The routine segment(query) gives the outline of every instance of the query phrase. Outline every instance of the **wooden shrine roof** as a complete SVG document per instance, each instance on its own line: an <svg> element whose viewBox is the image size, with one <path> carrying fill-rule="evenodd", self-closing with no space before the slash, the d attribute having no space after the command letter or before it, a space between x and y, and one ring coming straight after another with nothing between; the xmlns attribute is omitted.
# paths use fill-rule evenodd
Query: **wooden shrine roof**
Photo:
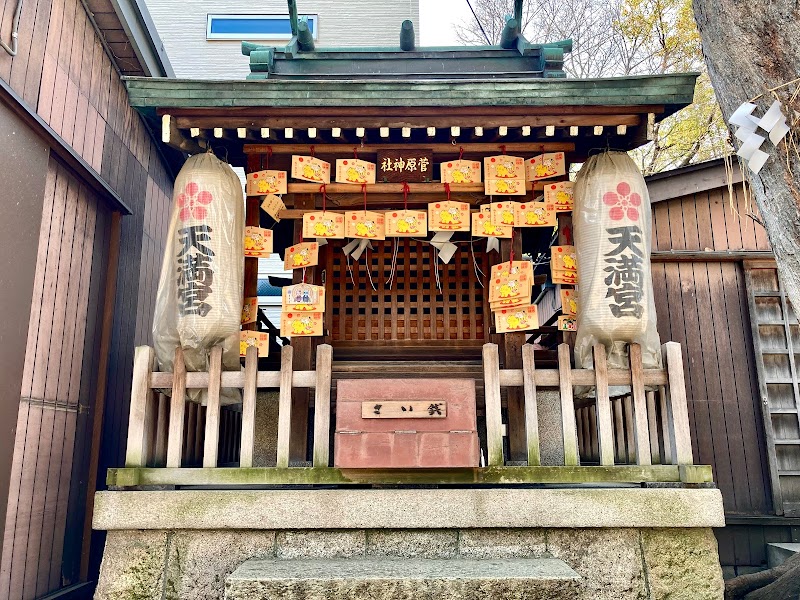
<svg viewBox="0 0 800 600"><path fill-rule="evenodd" d="M130 77L125 78L132 106L151 116L156 108L213 108L220 114L230 114L242 108L331 107L511 107L618 107L623 114L625 107L660 105L664 107L662 117L673 113L692 102L697 73L674 74L588 79L556 79L528 78L493 79L385 80L378 79L358 80L305 79L299 80L226 81Z"/></svg>

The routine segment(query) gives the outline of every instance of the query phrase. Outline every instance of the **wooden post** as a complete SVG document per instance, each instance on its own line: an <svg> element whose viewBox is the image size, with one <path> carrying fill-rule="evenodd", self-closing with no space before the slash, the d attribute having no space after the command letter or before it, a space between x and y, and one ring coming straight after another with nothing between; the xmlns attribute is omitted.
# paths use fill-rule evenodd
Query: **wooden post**
<svg viewBox="0 0 800 600"><path fill-rule="evenodd" d="M246 352L244 378L240 459L240 467L249 468L253 466L256 400L257 395L258 349L254 346L249 346Z"/></svg>
<svg viewBox="0 0 800 600"><path fill-rule="evenodd" d="M630 344L629 351L632 385L632 391L634 410L634 440L637 465L652 465L650 447L650 435L648 418L647 401L645 390L641 346L637 344Z"/></svg>
<svg viewBox="0 0 800 600"><path fill-rule="evenodd" d="M307 456L309 417L310 392L306 387L292 390L290 453L291 461L305 461ZM292 339L294 368L298 370L311 370L313 366L313 359L316 339L308 337L296 337ZM313 209L315 205L316 195L312 194L295 195L295 208L308 209ZM294 224L294 242L299 243L302 238L302 219L297 219ZM306 268L306 282L312 284L317 283L317 267ZM302 283L303 274L302 269L298 269L294 272L293 283ZM328 251L323 248L321 252Z"/></svg>
<svg viewBox="0 0 800 600"><path fill-rule="evenodd" d="M596 383L596 422L598 433L600 461L600 465L614 465L614 441L610 399L609 395L607 371L607 361L605 347L601 344L595 344L593 348Z"/></svg>
<svg viewBox="0 0 800 600"><path fill-rule="evenodd" d="M655 392L651 391L646 392L648 426L649 430L649 448L651 460L651 464L661 464L658 435L657 407L656 402Z"/></svg>
<svg viewBox="0 0 800 600"><path fill-rule="evenodd" d="M533 345L525 344L522 348L524 400L527 444L527 454L528 466L536 466L541 465L538 415L537 396L535 377L535 362Z"/></svg>
<svg viewBox="0 0 800 600"><path fill-rule="evenodd" d="M667 406L668 402L668 392L666 386L660 386L658 396L660 416L662 449L661 454L661 464L671 464L672 456L672 446L670 438L670 422L669 411Z"/></svg>
<svg viewBox="0 0 800 600"><path fill-rule="evenodd" d="M484 344L483 351L484 385L486 423L487 433L487 458L488 466L503 466L504 462L500 384L499 375L499 353L497 344Z"/></svg>
<svg viewBox="0 0 800 600"><path fill-rule="evenodd" d="M676 342L668 342L662 346L662 354L668 373L668 392L666 402L668 417L670 442L672 450L672 465L693 464L693 458L684 375L682 356L680 344Z"/></svg>
<svg viewBox="0 0 800 600"><path fill-rule="evenodd" d="M207 396L203 467L208 468L213 468L217 466L220 425L220 398L222 363L222 346L214 346L210 351L209 378Z"/></svg>
<svg viewBox="0 0 800 600"><path fill-rule="evenodd" d="M153 368L155 357L153 348L146 346L140 346L135 349L129 423L125 465L129 467L142 467L146 465L149 450L147 441L150 437L146 425L150 420L150 413L153 409L152 396L150 385L150 378Z"/></svg>
<svg viewBox="0 0 800 600"><path fill-rule="evenodd" d="M258 267L259 259L252 257L245 257L244 286L243 292L244 298L253 297L257 297L258 279ZM261 198L257 196L246 197L245 204L245 224L248 226L260 226L260 204ZM252 154L247 156L247 165L246 172L249 173L261 170L261 160L262 156L257 154ZM254 322L242 326L242 330L258 330L258 323Z"/></svg>
<svg viewBox="0 0 800 600"><path fill-rule="evenodd" d="M293 404L292 399L293 361L293 348L290 344L282 347L281 358L278 427L277 446L276 467L285 468L289 466L291 424Z"/></svg>
<svg viewBox="0 0 800 600"><path fill-rule="evenodd" d="M186 393L186 371L182 347L178 346L175 352L173 364L173 377L172 394L170 406L169 429L168 438L166 467L171 468L180 468L183 448L184 420L186 405L185 399Z"/></svg>
<svg viewBox="0 0 800 600"><path fill-rule="evenodd" d="M577 466L579 462L577 439L577 430L575 418L570 356L571 350L569 344L559 344L558 349L559 382L562 418L562 430L564 445L564 466Z"/></svg>
<svg viewBox="0 0 800 600"><path fill-rule="evenodd" d="M332 346L325 344L317 346L316 366L315 407L314 422L313 467L327 467L329 462L330 442L330 402L332 371L332 357L333 351Z"/></svg>
<svg viewBox="0 0 800 600"><path fill-rule="evenodd" d="M526 416L526 411L523 390L517 387L508 387L507 392L507 432L509 448L509 460L516 461L522 461L528 458L525 420ZM521 369L523 365L522 356L522 347L525 343L526 333L506 333L500 335L502 349L503 365L505 369ZM503 261L511 260L512 249L515 261L522 260L522 245L521 234L516 234L509 240L501 240L500 245L501 256Z"/></svg>

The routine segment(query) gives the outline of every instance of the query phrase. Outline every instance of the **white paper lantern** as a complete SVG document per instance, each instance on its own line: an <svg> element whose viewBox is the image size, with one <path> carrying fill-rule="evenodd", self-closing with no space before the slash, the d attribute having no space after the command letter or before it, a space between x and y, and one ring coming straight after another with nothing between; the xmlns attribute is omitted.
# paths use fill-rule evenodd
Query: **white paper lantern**
<svg viewBox="0 0 800 600"><path fill-rule="evenodd" d="M577 366L588 369L593 366L592 345L599 342L606 347L610 368L627 368L629 363L625 347L627 343L638 343L642 346L644 366L653 368L661 365L659 336L657 331L650 262L651 230L651 206L644 178L635 163L625 152L610 152L591 157L583 166L576 179L573 224L577 258L579 315L575 352Z"/></svg>
<svg viewBox="0 0 800 600"><path fill-rule="evenodd" d="M239 336L243 296L244 257L243 253L244 199L240 181L230 166L208 152L189 158L176 178L169 228L156 301L153 330L154 346L161 370L171 371L175 349L179 345L183 347L187 371L207 371L209 350L216 345L223 345L223 369L239 370ZM238 394L223 393L223 402L238 402ZM203 401L203 395L190 390L192 399Z"/></svg>

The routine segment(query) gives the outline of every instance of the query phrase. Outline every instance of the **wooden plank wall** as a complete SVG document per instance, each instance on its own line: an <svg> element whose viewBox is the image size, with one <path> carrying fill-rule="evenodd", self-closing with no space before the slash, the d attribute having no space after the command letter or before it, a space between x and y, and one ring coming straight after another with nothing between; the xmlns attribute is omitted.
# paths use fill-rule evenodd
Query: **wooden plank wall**
<svg viewBox="0 0 800 600"><path fill-rule="evenodd" d="M92 365L99 331L95 316L102 303L95 285L104 277L109 219L108 210L64 167L52 158L47 176L48 194L42 228L36 283L43 300L34 300L16 442L15 461L0 571L0 598L33 598L77 581L84 517L86 468L92 432L90 405L94 398ZM119 193L134 214L123 219L102 448L99 483L107 467L120 465L125 442L133 347L150 342L149 332L166 227L172 181L141 119L129 106L124 86L79 0L25 0L21 14L18 55L12 58L0 50L0 76ZM0 36L9 39L16 0L0 0ZM102 550L102 535L92 549L95 570Z"/></svg>
<svg viewBox="0 0 800 600"><path fill-rule="evenodd" d="M742 263L709 260L690 262L656 261L653 265L654 291L661 339L677 341L683 345L693 447L696 463L713 465L715 480L722 492L726 512L747 515L770 514L772 505L753 347L750 329L747 293ZM736 187L734 202L735 213L729 206L727 189L717 189L656 203L654 207L653 250L769 250L768 240L761 226L748 216L740 186Z"/></svg>

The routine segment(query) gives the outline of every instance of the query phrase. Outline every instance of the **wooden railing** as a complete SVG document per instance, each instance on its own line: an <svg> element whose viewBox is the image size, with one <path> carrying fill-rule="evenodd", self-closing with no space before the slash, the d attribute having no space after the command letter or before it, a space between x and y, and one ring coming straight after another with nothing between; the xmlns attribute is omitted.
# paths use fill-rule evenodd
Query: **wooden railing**
<svg viewBox="0 0 800 600"><path fill-rule="evenodd" d="M349 483L479 483L618 481L640 482L659 481L710 482L710 467L692 466L693 461L680 345L671 341L663 346L664 369L643 369L640 346L630 345L630 369L608 369L604 346L594 347L594 369L572 369L570 360L571 350L565 343L558 348L558 369L536 369L533 346L523 345L521 369L501 369L497 344L483 345L484 399L487 467L474 469L342 470L329 467L331 418L332 348L328 345L317 346L316 370L292 370L293 347L282 347L280 371L258 371L256 349L249 347L243 371L222 371L222 348L211 349L209 372L186 372L181 349L175 353L174 373L155 372L153 348L136 348L125 469L110 469L107 483L123 487L131 485ZM254 468L256 390L278 388L278 416L275 467ZM292 413L292 390L298 388L314 389L313 445L311 467L289 466ZM522 387L528 467L506 466L503 441L504 431L501 388ZM537 396L545 388L559 390L561 431L540 433ZM559 435L564 451L560 466L541 466L542 435ZM242 413L226 420L220 416L231 408L221 406L221 389L241 389L242 403L231 410ZM186 400L187 389L205 390L206 406L201 409ZM621 397L609 397L609 386L626 386L630 391ZM594 389L586 398L575 400L574 387ZM171 398L157 392L171 388Z"/></svg>

